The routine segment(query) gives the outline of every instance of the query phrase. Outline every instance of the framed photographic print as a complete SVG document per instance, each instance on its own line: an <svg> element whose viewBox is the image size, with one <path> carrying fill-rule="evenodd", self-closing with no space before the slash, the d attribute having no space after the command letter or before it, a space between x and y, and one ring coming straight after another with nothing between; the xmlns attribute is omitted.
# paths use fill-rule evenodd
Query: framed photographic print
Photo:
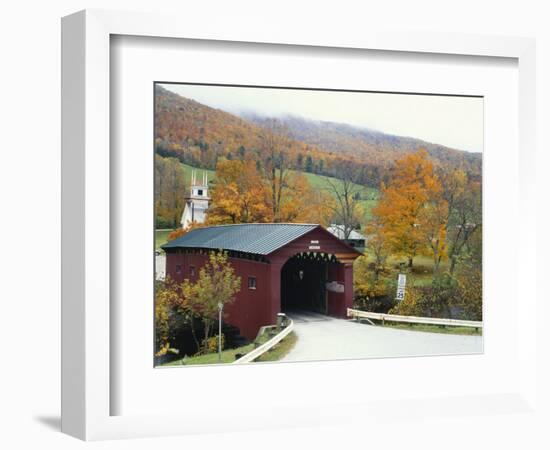
<svg viewBox="0 0 550 450"><path fill-rule="evenodd" d="M301 361L482 352L482 188L483 98L478 96L433 95L272 87L155 83L155 143L156 341L155 354L161 367L268 361ZM455 135L458 151L440 143L451 143Z"/></svg>
<svg viewBox="0 0 550 450"><path fill-rule="evenodd" d="M208 33L198 25L181 26L177 18L160 15L87 11L63 18L63 431L85 440L306 425L380 417L395 420L390 405L399 402L412 416L428 402L437 402L439 414L468 415L471 404L488 416L505 407L521 414L535 397L535 354L529 351L536 337L524 308L518 309L518 287L528 270L519 262L535 248L529 233L519 242L506 238L510 229L529 230L535 221L528 177L533 169L534 45L529 39L373 32L327 38L320 30L307 36L254 27L238 31L228 26ZM534 294L521 301L535 303Z"/></svg>

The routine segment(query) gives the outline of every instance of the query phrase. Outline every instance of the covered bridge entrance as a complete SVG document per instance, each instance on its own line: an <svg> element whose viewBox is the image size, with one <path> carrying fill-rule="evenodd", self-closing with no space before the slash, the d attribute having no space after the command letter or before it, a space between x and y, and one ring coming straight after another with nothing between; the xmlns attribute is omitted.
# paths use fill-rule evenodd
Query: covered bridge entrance
<svg viewBox="0 0 550 450"><path fill-rule="evenodd" d="M226 307L225 321L239 328L241 333L249 339L254 339L260 327L276 323L277 313L283 311L308 310L339 317L345 317L347 308L353 305L353 276L352 263L361 254L317 224L240 224L209 227L196 229L162 246L166 253L166 275L179 283L185 279L195 281L210 252L221 250L228 252L230 262L241 279L241 288L232 304Z"/></svg>
<svg viewBox="0 0 550 450"><path fill-rule="evenodd" d="M320 253L300 253L290 258L289 258L282 268L281 273L281 309L283 312L306 311L311 311L323 314L328 314L328 294L327 285L329 274L329 267L338 263L335 257Z"/></svg>

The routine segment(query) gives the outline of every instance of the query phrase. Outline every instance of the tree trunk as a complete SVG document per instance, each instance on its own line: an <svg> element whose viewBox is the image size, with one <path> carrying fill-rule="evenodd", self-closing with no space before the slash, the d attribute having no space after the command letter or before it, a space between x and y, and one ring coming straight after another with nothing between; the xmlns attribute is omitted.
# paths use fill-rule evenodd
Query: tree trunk
<svg viewBox="0 0 550 450"><path fill-rule="evenodd" d="M277 222L277 207L276 184L276 173L274 157L274 153L272 151L271 156L271 165L272 163L271 172L271 190L272 204L273 222Z"/></svg>
<svg viewBox="0 0 550 450"><path fill-rule="evenodd" d="M440 263L439 259L436 259L434 262L433 276L438 275L439 271Z"/></svg>
<svg viewBox="0 0 550 450"><path fill-rule="evenodd" d="M450 266L449 271L451 275L453 274L455 269L456 263L456 259L457 259L456 255L453 255L451 258Z"/></svg>
<svg viewBox="0 0 550 450"><path fill-rule="evenodd" d="M191 331L196 347L197 351L201 350L200 349L200 344L196 335L196 332L194 322L195 320L193 316L190 321Z"/></svg>
<svg viewBox="0 0 550 450"><path fill-rule="evenodd" d="M439 251L434 251L434 262L433 275L437 275L439 271L440 262L440 258L438 252Z"/></svg>
<svg viewBox="0 0 550 450"><path fill-rule="evenodd" d="M208 340L210 336L210 332L211 324L210 320L206 320L208 321L204 321L204 333L203 350L205 354L208 352Z"/></svg>
<svg viewBox="0 0 550 450"><path fill-rule="evenodd" d="M408 257L408 267L411 268L413 267L413 257Z"/></svg>

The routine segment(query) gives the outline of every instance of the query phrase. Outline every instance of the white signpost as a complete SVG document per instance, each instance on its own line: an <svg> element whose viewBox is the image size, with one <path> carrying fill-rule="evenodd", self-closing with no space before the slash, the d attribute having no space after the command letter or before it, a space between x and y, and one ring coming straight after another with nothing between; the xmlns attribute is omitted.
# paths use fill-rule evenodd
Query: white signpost
<svg viewBox="0 0 550 450"><path fill-rule="evenodd" d="M404 300L405 296L406 279L406 275L404 274L399 274L398 277L397 287L396 300L400 301Z"/></svg>

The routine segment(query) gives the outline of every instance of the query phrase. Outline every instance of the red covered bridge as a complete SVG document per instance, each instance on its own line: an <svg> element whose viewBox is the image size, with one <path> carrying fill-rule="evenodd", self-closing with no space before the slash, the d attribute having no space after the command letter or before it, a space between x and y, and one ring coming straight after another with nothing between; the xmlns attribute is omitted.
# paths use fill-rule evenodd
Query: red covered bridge
<svg viewBox="0 0 550 450"><path fill-rule="evenodd" d="M239 224L208 227L194 230L162 247L166 253L166 275L179 282L185 279L196 280L200 269L205 263L211 250L225 250L228 254L230 263L241 278L241 288L232 304L227 306L225 320L240 329L240 333L250 339L254 339L260 327L276 323L277 313L295 310L307 310L338 317L345 317L347 308L353 305L353 261L361 254L317 224Z"/></svg>

